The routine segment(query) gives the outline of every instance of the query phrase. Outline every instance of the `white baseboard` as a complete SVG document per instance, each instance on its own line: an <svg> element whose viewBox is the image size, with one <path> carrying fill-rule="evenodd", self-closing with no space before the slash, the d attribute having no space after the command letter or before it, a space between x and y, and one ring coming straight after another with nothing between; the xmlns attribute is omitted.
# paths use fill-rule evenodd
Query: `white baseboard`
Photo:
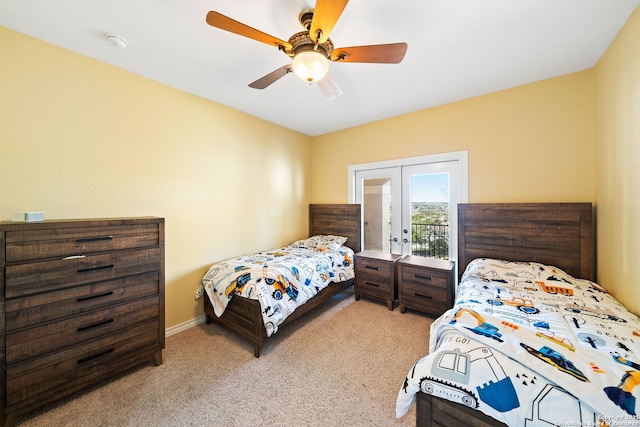
<svg viewBox="0 0 640 427"><path fill-rule="evenodd" d="M201 315L201 316L166 329L165 330L165 338L170 336L186 330L199 324L204 323L206 319L206 315Z"/></svg>

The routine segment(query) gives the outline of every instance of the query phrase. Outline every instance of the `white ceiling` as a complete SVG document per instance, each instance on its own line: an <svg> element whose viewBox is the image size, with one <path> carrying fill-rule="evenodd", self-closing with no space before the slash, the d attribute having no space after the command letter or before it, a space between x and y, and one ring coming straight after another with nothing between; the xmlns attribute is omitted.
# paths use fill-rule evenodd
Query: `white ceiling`
<svg viewBox="0 0 640 427"><path fill-rule="evenodd" d="M314 6L315 0L55 0L1 0L0 5L0 25L96 59L181 90L186 91L308 135L314 136L467 98L593 67L640 2L632 0L351 0L330 35L334 45L340 47L401 42L408 42L407 54L401 64L330 63L330 73L345 93L331 102L324 99L319 88L288 75L263 90L249 89L248 84L291 61L285 54L265 44L209 26L205 21L207 11L214 10L285 41L302 28L297 19L300 11ZM116 34L127 40L129 46L123 50L108 44L104 33Z"/></svg>

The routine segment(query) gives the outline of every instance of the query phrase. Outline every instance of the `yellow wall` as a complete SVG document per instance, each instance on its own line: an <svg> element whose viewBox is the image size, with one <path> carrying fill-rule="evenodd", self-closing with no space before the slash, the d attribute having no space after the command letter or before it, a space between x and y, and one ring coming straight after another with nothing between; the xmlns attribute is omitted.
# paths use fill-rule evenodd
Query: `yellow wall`
<svg viewBox="0 0 640 427"><path fill-rule="evenodd" d="M598 265L598 281L635 313L640 313L640 282L637 277L640 258L640 54L640 9L637 9L595 68L596 108L596 176L595 199L597 207Z"/></svg>
<svg viewBox="0 0 640 427"><path fill-rule="evenodd" d="M525 202L592 201L594 196L593 71L584 71L442 106L314 138L312 146L312 198L315 203L348 201L347 165L465 150L468 150L469 176L469 202Z"/></svg>
<svg viewBox="0 0 640 427"><path fill-rule="evenodd" d="M43 211L46 219L153 215L166 218L166 327L192 320L202 314L202 301L194 301L193 293L210 262L257 250L271 248L305 236L307 232L310 183L310 138L192 95L165 86L105 64L0 27L0 220L10 219L13 212Z"/></svg>

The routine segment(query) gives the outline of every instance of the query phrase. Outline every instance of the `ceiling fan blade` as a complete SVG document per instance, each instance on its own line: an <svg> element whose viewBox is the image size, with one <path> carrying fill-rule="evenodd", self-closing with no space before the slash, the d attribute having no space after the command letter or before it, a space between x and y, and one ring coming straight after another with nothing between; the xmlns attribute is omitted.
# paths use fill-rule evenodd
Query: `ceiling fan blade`
<svg viewBox="0 0 640 427"><path fill-rule="evenodd" d="M291 65L287 64L264 76L250 84L249 83L249 87L256 89L264 89L273 83L287 74L292 71L291 69Z"/></svg>
<svg viewBox="0 0 640 427"><path fill-rule="evenodd" d="M320 89L324 96L327 101L330 101L334 99L343 94L342 90L334 79L329 72L324 77L317 82Z"/></svg>
<svg viewBox="0 0 640 427"><path fill-rule="evenodd" d="M341 62L381 63L392 63L396 64L401 62L405 55L408 45L405 43L391 43L393 44L372 45L340 48L334 49L331 55L331 60Z"/></svg>
<svg viewBox="0 0 640 427"><path fill-rule="evenodd" d="M317 0L309 33L310 38L315 42L320 43L324 43L329 37L330 33L337 22L348 2L348 0Z"/></svg>
<svg viewBox="0 0 640 427"><path fill-rule="evenodd" d="M277 38L253 28L233 19L214 11L209 11L206 17L206 21L209 25L249 38L274 46L287 52L291 51L293 47L290 43Z"/></svg>

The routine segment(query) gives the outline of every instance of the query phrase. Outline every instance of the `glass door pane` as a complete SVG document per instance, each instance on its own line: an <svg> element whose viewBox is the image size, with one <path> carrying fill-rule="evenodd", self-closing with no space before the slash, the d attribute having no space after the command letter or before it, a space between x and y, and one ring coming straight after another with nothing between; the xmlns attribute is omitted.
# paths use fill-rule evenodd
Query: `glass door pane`
<svg viewBox="0 0 640 427"><path fill-rule="evenodd" d="M455 175L451 169L451 163L445 162L407 166L402 168L403 193L403 221L402 232L402 254L445 259L454 259L455 247L452 234L454 227L450 226L457 221L456 208L458 201L458 195Z"/></svg>
<svg viewBox="0 0 640 427"><path fill-rule="evenodd" d="M399 237L401 225L400 168L386 168L356 172L356 203L361 203L363 212L363 250L372 250L400 254L402 247Z"/></svg>
<svg viewBox="0 0 640 427"><path fill-rule="evenodd" d="M392 222L391 187L391 180L388 178L363 179L364 192L363 197L363 204L365 207L363 215L364 225L364 248L367 250L375 250L390 253L392 240L391 233Z"/></svg>
<svg viewBox="0 0 640 427"><path fill-rule="evenodd" d="M410 208L411 212L410 225L411 246L411 255L444 259L449 259L449 189L449 173L436 173L438 174L411 175L411 183Z"/></svg>

